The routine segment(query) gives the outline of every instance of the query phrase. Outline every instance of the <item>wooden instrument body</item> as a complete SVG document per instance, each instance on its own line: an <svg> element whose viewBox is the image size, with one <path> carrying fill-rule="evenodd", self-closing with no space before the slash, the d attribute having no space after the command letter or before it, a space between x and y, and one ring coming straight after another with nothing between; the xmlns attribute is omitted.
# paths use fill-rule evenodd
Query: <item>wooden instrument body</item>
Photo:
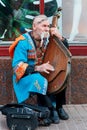
<svg viewBox="0 0 87 130"><path fill-rule="evenodd" d="M51 94L55 94L63 90L65 87L64 85L67 79L71 69L71 53L69 51L64 45L57 37L53 36L54 37L50 37L49 44L48 44L46 52L44 57L44 61L43 61L44 63L48 61L50 61L50 64L54 66L55 70L56 71L49 73L51 74L43 74L46 78L48 81L48 93Z"/></svg>
<svg viewBox="0 0 87 130"><path fill-rule="evenodd" d="M45 63L45 62L49 61L51 65L53 65L55 69L55 71L51 72L50 73L50 74L43 73L43 74L46 78L48 81L48 93L50 94L54 94L58 93L63 90L66 86L65 84L68 77L70 73L71 69L71 56L72 56L70 52L65 46L62 41L60 41L57 37L53 36L53 37L51 36L49 40L49 44L48 44L46 52L44 58L43 62ZM60 12L62 9L63 8L59 7L57 13L56 11L54 17L53 15L52 23L52 27L57 27L58 19L59 17L60 19Z"/></svg>

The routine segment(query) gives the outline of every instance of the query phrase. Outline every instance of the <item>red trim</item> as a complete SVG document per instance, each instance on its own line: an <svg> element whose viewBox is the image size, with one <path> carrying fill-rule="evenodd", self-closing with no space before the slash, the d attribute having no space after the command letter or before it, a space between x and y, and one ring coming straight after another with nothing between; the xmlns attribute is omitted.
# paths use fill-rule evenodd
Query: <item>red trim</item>
<svg viewBox="0 0 87 130"><path fill-rule="evenodd" d="M70 46L69 48L71 49L69 49L73 56L86 56L87 54L87 46ZM9 56L9 47L7 46L1 46L0 49L0 56Z"/></svg>
<svg viewBox="0 0 87 130"><path fill-rule="evenodd" d="M1 46L0 49L0 56L9 56L8 47L9 46Z"/></svg>
<svg viewBox="0 0 87 130"><path fill-rule="evenodd" d="M87 46L83 46L85 45L81 46L70 46L70 52L73 54L71 55L82 56L86 56L87 54Z"/></svg>

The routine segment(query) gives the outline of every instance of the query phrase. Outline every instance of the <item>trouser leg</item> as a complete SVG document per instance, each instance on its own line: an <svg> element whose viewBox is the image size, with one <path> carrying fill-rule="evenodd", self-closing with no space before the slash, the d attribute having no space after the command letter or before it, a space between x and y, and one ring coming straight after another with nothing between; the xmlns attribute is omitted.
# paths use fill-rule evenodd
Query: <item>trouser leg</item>
<svg viewBox="0 0 87 130"><path fill-rule="evenodd" d="M66 104L66 87L64 90L59 93L55 95L56 103L56 108L58 108L62 107L62 105Z"/></svg>
<svg viewBox="0 0 87 130"><path fill-rule="evenodd" d="M50 121L57 124L58 122L59 124L59 117L57 112L52 104L51 99L46 95L44 95L38 94L39 102L40 104L49 108L50 112L50 118L48 119L52 120Z"/></svg>
<svg viewBox="0 0 87 130"><path fill-rule="evenodd" d="M45 106L52 110L53 108L53 107L52 103L50 99L47 95L37 94L38 102L39 105Z"/></svg>

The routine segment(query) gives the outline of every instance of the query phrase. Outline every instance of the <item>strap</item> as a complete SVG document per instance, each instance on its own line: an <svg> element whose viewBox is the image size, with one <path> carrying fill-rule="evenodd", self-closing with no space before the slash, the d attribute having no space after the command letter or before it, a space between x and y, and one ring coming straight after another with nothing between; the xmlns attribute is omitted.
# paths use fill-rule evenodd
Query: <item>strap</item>
<svg viewBox="0 0 87 130"><path fill-rule="evenodd" d="M7 113L3 111L6 109L9 109L14 107L15 108L22 108L26 107L30 109L32 109L32 110L37 112L38 117L43 118L49 117L50 112L48 108L46 107L39 106L30 104L24 104L10 103L12 104L7 104L2 106L0 109L0 112L1 110L3 114L5 114Z"/></svg>
<svg viewBox="0 0 87 130"><path fill-rule="evenodd" d="M0 111L4 110L2 109L13 107L18 108L19 107L20 108L24 106L23 104L11 103L12 104L7 104L0 107Z"/></svg>

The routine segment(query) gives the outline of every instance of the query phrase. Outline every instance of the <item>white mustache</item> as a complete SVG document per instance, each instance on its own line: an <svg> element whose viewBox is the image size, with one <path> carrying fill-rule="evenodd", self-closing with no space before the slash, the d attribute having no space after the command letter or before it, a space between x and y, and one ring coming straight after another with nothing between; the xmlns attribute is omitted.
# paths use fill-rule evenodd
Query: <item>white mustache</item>
<svg viewBox="0 0 87 130"><path fill-rule="evenodd" d="M49 41L50 34L48 33L50 32L43 32L41 35L41 47L43 43L45 47L46 47Z"/></svg>
<svg viewBox="0 0 87 130"><path fill-rule="evenodd" d="M43 32L41 35L41 39L45 38L49 38L50 36L49 32Z"/></svg>

